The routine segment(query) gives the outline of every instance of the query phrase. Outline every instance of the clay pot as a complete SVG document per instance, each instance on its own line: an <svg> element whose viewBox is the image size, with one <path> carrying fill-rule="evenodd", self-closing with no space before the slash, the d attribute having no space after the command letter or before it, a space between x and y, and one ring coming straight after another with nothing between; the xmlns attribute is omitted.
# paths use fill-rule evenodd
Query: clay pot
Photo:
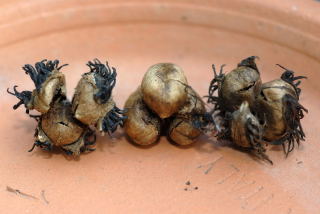
<svg viewBox="0 0 320 214"><path fill-rule="evenodd" d="M302 1L294 0L272 1L240 0L224 1L220 0L130 1L95 0L91 1L42 1L2 0L0 4L0 43L1 133L0 155L1 211L13 213L56 213L62 210L66 213L88 213L105 211L114 213L318 213L320 188L316 185L319 181L320 151L319 137L320 93L319 75L320 65L320 2L314 0ZM259 162L246 153L214 144L215 138L203 138L192 147L183 150L164 142L147 149L137 148L126 142L122 130L116 133L113 140L106 136L97 138L97 151L80 157L78 161L70 161L60 154L51 154L38 150L28 153L33 141L33 134L37 123L24 114L24 109L11 110L17 100L5 92L6 88L16 84L21 89L33 89L34 85L21 68L25 63L33 63L44 58L53 59L57 58L70 65L63 69L66 79L68 97L71 98L81 74L87 71L86 62L97 57L103 61L107 60L118 70L117 84L113 91L113 99L121 108L130 93L136 89L148 67L158 62L173 62L182 67L190 85L202 96L206 94L212 76L211 64L227 64L224 70L229 71L242 59L253 54L262 59L257 61L263 81L269 81L278 78L283 71L274 65L278 63L308 78L302 85L301 103L310 111L302 122L307 137L300 148L296 149L285 159L281 151L268 146L268 154L274 165ZM40 200L6 191L6 186L36 197Z"/></svg>

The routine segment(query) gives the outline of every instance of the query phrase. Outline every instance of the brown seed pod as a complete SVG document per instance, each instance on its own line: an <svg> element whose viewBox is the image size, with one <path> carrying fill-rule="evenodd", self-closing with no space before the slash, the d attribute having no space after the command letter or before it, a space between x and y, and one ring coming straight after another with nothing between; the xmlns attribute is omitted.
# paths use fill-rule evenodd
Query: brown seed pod
<svg viewBox="0 0 320 214"><path fill-rule="evenodd" d="M179 110L186 101L187 97L187 94L185 90L185 85L187 85L187 81L181 68L174 64L168 63L160 63L150 67L144 76L141 86L144 101L148 106L151 109L161 118L168 118Z"/></svg>
<svg viewBox="0 0 320 214"><path fill-rule="evenodd" d="M140 87L132 94L131 94L125 104L126 114L127 118L124 123L124 129L126 133L134 143L141 145L148 145L152 144L156 142L160 136L160 127L161 123L160 118L151 111L144 102L142 96L141 89Z"/></svg>
<svg viewBox="0 0 320 214"><path fill-rule="evenodd" d="M77 87L77 90L73 100L73 106L66 97L65 82L64 75L59 71L63 66L58 67L59 61L48 61L44 60L35 64L35 68L29 64L22 67L31 78L35 84L36 88L33 92L27 91L18 92L14 85L14 93L7 91L21 100L12 108L17 109L20 105L24 104L28 114L31 109L37 110L42 114L37 116L29 115L38 121L38 125L35 135L35 142L30 152L37 146L45 150L51 150L53 146L61 147L67 154L78 156L81 152L94 150L89 146L95 143L95 132L89 128L89 125L97 125L100 130L110 133L115 131L118 125L122 125L122 121L126 118L121 116L123 112L116 107L111 97L111 92L115 84L116 71L112 67L112 73L108 65L106 66L102 64L97 60L88 63L91 72L84 74Z"/></svg>
<svg viewBox="0 0 320 214"><path fill-rule="evenodd" d="M113 110L117 113L116 110L118 110L111 96L112 89L114 88L116 81L116 69L112 67L112 71L108 64L104 65L97 59L92 62L87 62L90 69L90 72L83 74L76 88L74 96L72 102L72 108L75 116L78 120L87 125L95 125L100 132L113 132L113 129L108 129L104 123L106 123L105 115ZM123 118L117 114L119 120L114 123L115 128L123 123ZM123 114L120 111L119 114Z"/></svg>
<svg viewBox="0 0 320 214"><path fill-rule="evenodd" d="M261 87L261 83L260 74L258 69L255 63L256 56L252 56L243 60L238 64L237 68L226 74L223 74L223 70L224 64L221 68L218 75L213 64L214 78L210 84L209 88L208 103L216 104L216 109L218 109L222 112L232 112L238 109L242 102L247 101L251 107L255 101L255 97L260 93ZM218 96L213 95L217 89L218 91Z"/></svg>
<svg viewBox="0 0 320 214"><path fill-rule="evenodd" d="M238 146L249 150L256 156L268 161L272 164L272 162L265 153L265 149L262 143L263 127L260 123L257 117L256 117L251 113L248 102L244 101L241 105L238 110L233 112L230 119L230 131L229 129L231 140Z"/></svg>
<svg viewBox="0 0 320 214"><path fill-rule="evenodd" d="M187 101L177 114L175 114L172 118L171 124L170 124L168 137L176 143L180 145L188 145L194 142L194 141L202 132L201 128L205 122L203 117L206 111L204 103L200 97L190 86L186 88L188 96Z"/></svg>
<svg viewBox="0 0 320 214"><path fill-rule="evenodd" d="M296 84L295 81L306 77L301 76L294 77L293 72L286 69L286 71L282 74L281 79L274 80L263 84L261 92L257 99L255 110L261 120L263 120L266 125L263 136L264 140L272 144L284 146L284 150L287 156L294 148L295 141L299 146L300 140L304 140L305 136L300 121L304 117L303 113L308 111L298 102L301 89L297 88L300 83L299 80ZM289 142L287 148L285 148L285 142Z"/></svg>

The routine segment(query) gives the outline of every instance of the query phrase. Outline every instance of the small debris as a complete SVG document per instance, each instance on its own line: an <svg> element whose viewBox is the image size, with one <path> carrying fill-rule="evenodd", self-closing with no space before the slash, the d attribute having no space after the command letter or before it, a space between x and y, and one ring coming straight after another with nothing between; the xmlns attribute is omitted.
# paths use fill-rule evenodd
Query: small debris
<svg viewBox="0 0 320 214"><path fill-rule="evenodd" d="M198 190L198 187L197 186L193 189Z"/></svg>
<svg viewBox="0 0 320 214"><path fill-rule="evenodd" d="M186 185L190 185L191 183L192 182L188 181L187 180Z"/></svg>
<svg viewBox="0 0 320 214"><path fill-rule="evenodd" d="M38 198L32 195L21 192L19 189L15 189L11 187L7 186L6 189L8 192L15 193L15 194L29 198L36 199L34 200L39 200Z"/></svg>
<svg viewBox="0 0 320 214"><path fill-rule="evenodd" d="M41 192L41 196L45 203L48 204L49 204L49 202L46 198L45 194L45 190L42 190Z"/></svg>
<svg viewBox="0 0 320 214"><path fill-rule="evenodd" d="M297 164L302 164L304 162L302 161L298 161Z"/></svg>

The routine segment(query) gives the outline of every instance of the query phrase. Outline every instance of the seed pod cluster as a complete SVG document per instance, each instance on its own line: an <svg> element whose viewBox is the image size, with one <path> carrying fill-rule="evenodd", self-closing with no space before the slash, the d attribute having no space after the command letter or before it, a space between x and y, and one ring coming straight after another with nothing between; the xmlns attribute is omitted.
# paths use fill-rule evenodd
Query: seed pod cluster
<svg viewBox="0 0 320 214"><path fill-rule="evenodd" d="M298 103L301 90L298 86L302 82L299 80L307 77L301 76L294 77L294 72L279 65L284 71L280 78L263 84L260 78L260 73L255 63L256 56L252 56L241 61L235 69L226 74L223 73L223 67L222 65L219 73L217 73L213 64L214 77L209 86L209 93L207 102L214 105L212 113L217 116L217 121L216 126L218 139L224 139L231 140L237 146L250 151L257 156L266 160L272 162L265 153L266 152L265 145L269 144L278 145L282 145L285 153L287 156L294 148L295 143L299 144L305 137L300 121L308 110Z"/></svg>
<svg viewBox="0 0 320 214"><path fill-rule="evenodd" d="M170 140L179 145L190 145L201 133L201 129L208 118L205 117L205 108L204 103L198 94L188 85L187 80L181 68L174 64L168 63L160 63L150 67L144 76L141 85L128 99L125 104L126 114L128 119L124 122L124 128L126 133L133 142L139 145L150 145L156 142L162 134L167 135Z"/></svg>
<svg viewBox="0 0 320 214"><path fill-rule="evenodd" d="M77 86L71 103L66 96L66 87L64 74L59 70L66 65L59 66L59 60L51 61L44 60L36 63L34 67L28 64L23 67L26 73L30 76L36 87L33 91L26 91L18 92L15 85L13 89L15 92L6 91L21 100L12 108L16 109L23 104L26 108L26 113L37 120L38 124L35 134L35 142L33 146L29 151L32 151L36 146L49 151L55 146L60 148L69 155L77 156L82 152L95 150L91 146L95 144L95 131L90 127L95 127L101 132L106 132L110 134L116 130L118 125L122 125L125 118L122 116L123 111L117 108L111 96L112 90L115 85L116 79L116 72L115 68L110 68L108 64L104 65L97 59L92 62L88 62L90 72L83 74ZM29 114L29 111L34 109L42 114L36 116Z"/></svg>

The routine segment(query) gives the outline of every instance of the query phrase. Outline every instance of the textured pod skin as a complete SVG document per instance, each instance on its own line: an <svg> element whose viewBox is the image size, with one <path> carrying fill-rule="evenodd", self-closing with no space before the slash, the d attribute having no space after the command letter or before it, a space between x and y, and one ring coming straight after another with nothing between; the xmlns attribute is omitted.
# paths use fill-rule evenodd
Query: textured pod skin
<svg viewBox="0 0 320 214"><path fill-rule="evenodd" d="M83 123L87 125L96 125L99 131L103 131L102 126L102 121L104 117L111 109L115 107L115 104L111 96L106 103L99 103L94 99L94 95L100 90L97 86L95 79L95 73L85 73L80 80L75 90L75 93L72 102L72 109L74 113L75 118L76 118Z"/></svg>
<svg viewBox="0 0 320 214"><path fill-rule="evenodd" d="M40 112L41 113L47 113L50 108L50 106L55 95L59 94L59 96L66 96L65 78L64 74L58 71L59 70L54 70L51 75L47 77L47 78L40 89L40 90L35 89L32 93L32 108L29 109L34 109Z"/></svg>
<svg viewBox="0 0 320 214"><path fill-rule="evenodd" d="M187 88L188 96L187 101L181 109L180 109L178 113L173 116L172 121L169 128L169 138L179 145L187 145L192 144L197 137L202 133L201 127L202 121L202 116L206 112L204 103L200 97L192 88Z"/></svg>
<svg viewBox="0 0 320 214"><path fill-rule="evenodd" d="M160 118L167 118L171 116L179 110L182 106L186 102L187 96L185 89L185 85L187 85L187 81L181 68L174 64L168 63L160 63L150 67L144 76L141 84L141 88L144 102L148 105L148 107L158 114Z"/></svg>
<svg viewBox="0 0 320 214"><path fill-rule="evenodd" d="M261 81L259 72L249 67L244 66L240 66L227 74L221 84L219 92L219 96L221 99L221 105L225 107L226 111L232 112L239 108L239 107L243 101L247 101L249 104L249 106L253 106L256 97L260 93L261 87Z"/></svg>
<svg viewBox="0 0 320 214"><path fill-rule="evenodd" d="M297 99L299 99L293 87L288 83L280 79L274 80L263 84L261 93L257 99L256 106L256 111L260 113L260 117L266 119L265 123L266 125L263 137L267 141L271 142L281 138L286 134L287 126L285 116L285 104L283 99L285 95L289 95Z"/></svg>
<svg viewBox="0 0 320 214"><path fill-rule="evenodd" d="M66 100L57 100L52 106L48 112L41 117L40 125L42 130L55 146L60 146L73 143L79 139L83 133L86 127L75 120L73 116L70 102Z"/></svg>
<svg viewBox="0 0 320 214"><path fill-rule="evenodd" d="M26 108L26 113L29 114L29 110L34 109L40 112L42 115L29 115L38 121L38 125L35 135L35 141L29 153L37 146L44 150L50 151L55 146L64 150L66 154L77 156L82 152L95 150L89 147L94 144L96 138L95 133L88 125L95 125L99 130L110 134L116 130L119 125L121 126L125 118L121 116L124 112L117 107L111 97L112 90L116 82L116 69L112 67L112 69L107 65L103 64L96 58L93 62L89 61L88 65L91 71L83 75L76 89L76 93L71 104L66 97L65 77L59 70L66 65L59 66L59 60L49 61L45 60L38 62L34 66L27 64L23 68L35 84L35 89L32 91L17 91L17 86L13 86L13 92L7 90L9 94L13 95L19 99L19 102L12 108L16 109L23 104Z"/></svg>
<svg viewBox="0 0 320 214"><path fill-rule="evenodd" d="M252 153L261 158L268 161L272 164L272 162L265 153L265 149L262 143L263 127L260 123L257 117L252 114L250 110L249 103L245 100L241 105L238 110L233 112L231 116L230 125L230 136L232 141L239 147L249 149Z"/></svg>
<svg viewBox="0 0 320 214"><path fill-rule="evenodd" d="M124 114L128 117L127 118L124 123L124 129L126 133L134 143L141 145L149 145L155 143L159 139L160 135L160 127L161 123L160 118L156 116L153 112L151 112L143 101L141 90L139 87L128 99L125 104L125 109L128 111Z"/></svg>

